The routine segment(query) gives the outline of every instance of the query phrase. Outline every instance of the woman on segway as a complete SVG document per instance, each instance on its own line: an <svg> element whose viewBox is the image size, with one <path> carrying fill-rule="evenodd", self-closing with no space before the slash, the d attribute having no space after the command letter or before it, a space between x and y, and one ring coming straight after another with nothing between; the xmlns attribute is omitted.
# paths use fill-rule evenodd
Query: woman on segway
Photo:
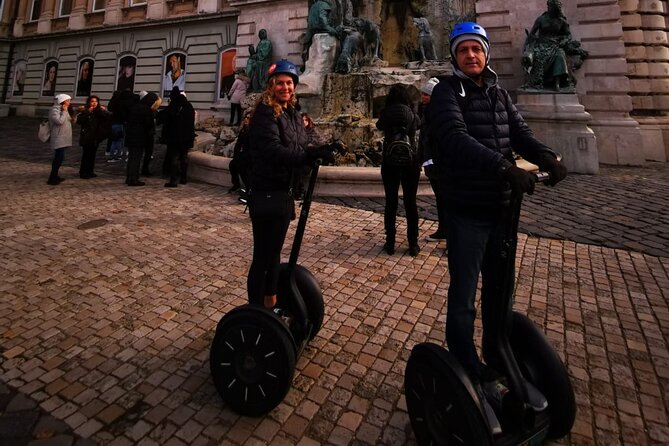
<svg viewBox="0 0 669 446"><path fill-rule="evenodd" d="M251 189L249 207L253 233L253 257L247 280L249 303L271 308L276 305L281 251L290 221L294 213L294 201L292 191L292 182L295 169L320 158L334 163L333 154L329 150L315 149L307 150L308 138L300 113L295 107L297 102L295 88L299 80L297 68L292 62L283 59L270 66L268 83L253 112L249 132L249 149L252 167L250 178Z"/></svg>

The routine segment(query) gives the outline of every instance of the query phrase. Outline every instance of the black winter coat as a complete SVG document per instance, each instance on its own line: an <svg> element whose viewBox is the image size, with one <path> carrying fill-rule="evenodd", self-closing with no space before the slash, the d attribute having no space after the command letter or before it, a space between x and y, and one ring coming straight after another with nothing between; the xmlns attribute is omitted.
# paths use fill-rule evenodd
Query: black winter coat
<svg viewBox="0 0 669 446"><path fill-rule="evenodd" d="M497 85L496 76L491 86L480 87L470 79L462 79L454 76L445 79L435 86L428 109L430 139L436 152L436 162L442 181L446 206L481 215L509 204L510 185L498 176L499 168L507 161L513 163L513 150L527 160L536 163L543 152L553 153L550 149L536 139L510 99L508 92Z"/></svg>
<svg viewBox="0 0 669 446"><path fill-rule="evenodd" d="M162 133L162 138L167 146L176 148L183 151L193 147L195 136L195 111L191 104L184 95L180 95L170 98L170 103L167 108L158 113L157 119L159 123L163 124Z"/></svg>
<svg viewBox="0 0 669 446"><path fill-rule="evenodd" d="M126 124L125 146L135 148L146 148L149 144L151 139L155 133L154 114L150 107L154 103L145 97L133 106L130 111Z"/></svg>
<svg viewBox="0 0 669 446"><path fill-rule="evenodd" d="M80 145L84 145L97 144L108 137L107 131L109 122L112 114L97 106L92 112L87 109L81 112L77 117L77 122L81 127L79 142Z"/></svg>
<svg viewBox="0 0 669 446"><path fill-rule="evenodd" d="M107 108L112 114L112 122L115 124L125 124L129 116L130 110L137 101L137 99L133 92L128 90L115 91L110 100Z"/></svg>
<svg viewBox="0 0 669 446"><path fill-rule="evenodd" d="M274 117L272 108L262 103L257 106L250 124L249 135L249 149L252 167L250 184L254 191L288 191L291 186L291 177L294 168L305 164L307 157L305 150L309 141L300 113L291 106L286 107L278 118Z"/></svg>
<svg viewBox="0 0 669 446"><path fill-rule="evenodd" d="M405 128L412 144L416 148L416 132L420 126L420 119L416 113L409 107L403 104L392 104L381 111L376 127L384 133L385 138L391 133L396 131L400 128ZM419 166L422 161L416 156L415 164ZM386 142L384 137L384 147Z"/></svg>

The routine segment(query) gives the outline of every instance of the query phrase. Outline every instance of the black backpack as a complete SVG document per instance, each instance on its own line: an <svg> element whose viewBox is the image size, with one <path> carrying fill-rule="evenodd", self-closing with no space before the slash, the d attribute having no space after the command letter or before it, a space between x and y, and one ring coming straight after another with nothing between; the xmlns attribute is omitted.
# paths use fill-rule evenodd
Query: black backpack
<svg viewBox="0 0 669 446"><path fill-rule="evenodd" d="M385 144L383 152L383 161L389 165L398 166L408 166L415 163L417 155L417 148L413 145L405 127L400 128L388 133L385 139Z"/></svg>

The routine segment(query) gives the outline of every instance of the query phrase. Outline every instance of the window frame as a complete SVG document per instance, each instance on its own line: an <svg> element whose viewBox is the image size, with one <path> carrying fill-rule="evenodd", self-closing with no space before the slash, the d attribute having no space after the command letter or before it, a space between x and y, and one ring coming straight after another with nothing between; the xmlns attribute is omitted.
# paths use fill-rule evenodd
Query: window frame
<svg viewBox="0 0 669 446"><path fill-rule="evenodd" d="M128 0L128 6L130 7L137 6L146 5L148 0Z"/></svg>
<svg viewBox="0 0 669 446"><path fill-rule="evenodd" d="M41 14L42 4L42 0L32 0L31 7L30 16L28 22L35 22L40 20ZM37 3L38 7L36 12L35 7Z"/></svg>
<svg viewBox="0 0 669 446"><path fill-rule="evenodd" d="M68 17L71 15L73 6L74 0L59 0L58 17ZM63 12L63 7L66 1L69 1L69 11L66 13Z"/></svg>
<svg viewBox="0 0 669 446"><path fill-rule="evenodd" d="M106 10L107 2L107 0L92 0L91 5L91 12L102 12ZM96 5L97 1L101 1L104 2L104 7L96 9Z"/></svg>

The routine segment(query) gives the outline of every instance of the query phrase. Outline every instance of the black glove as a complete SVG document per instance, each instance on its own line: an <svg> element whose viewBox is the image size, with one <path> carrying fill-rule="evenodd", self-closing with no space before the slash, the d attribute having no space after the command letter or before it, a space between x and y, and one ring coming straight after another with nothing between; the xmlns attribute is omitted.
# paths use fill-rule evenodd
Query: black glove
<svg viewBox="0 0 669 446"><path fill-rule="evenodd" d="M498 172L501 178L510 183L510 185L513 191L518 194L526 193L531 195L534 191L536 180L537 182L536 176L508 162L505 162Z"/></svg>
<svg viewBox="0 0 669 446"><path fill-rule="evenodd" d="M316 148L314 149L309 149L306 151L308 164L315 164L318 159L322 160L321 164L325 165L329 164L333 165L335 164L335 160L333 152L327 148Z"/></svg>
<svg viewBox="0 0 669 446"><path fill-rule="evenodd" d="M538 165L541 171L549 172L550 176L546 184L553 186L559 182L565 179L567 175L567 171L566 167L551 154L546 153L541 156Z"/></svg>

